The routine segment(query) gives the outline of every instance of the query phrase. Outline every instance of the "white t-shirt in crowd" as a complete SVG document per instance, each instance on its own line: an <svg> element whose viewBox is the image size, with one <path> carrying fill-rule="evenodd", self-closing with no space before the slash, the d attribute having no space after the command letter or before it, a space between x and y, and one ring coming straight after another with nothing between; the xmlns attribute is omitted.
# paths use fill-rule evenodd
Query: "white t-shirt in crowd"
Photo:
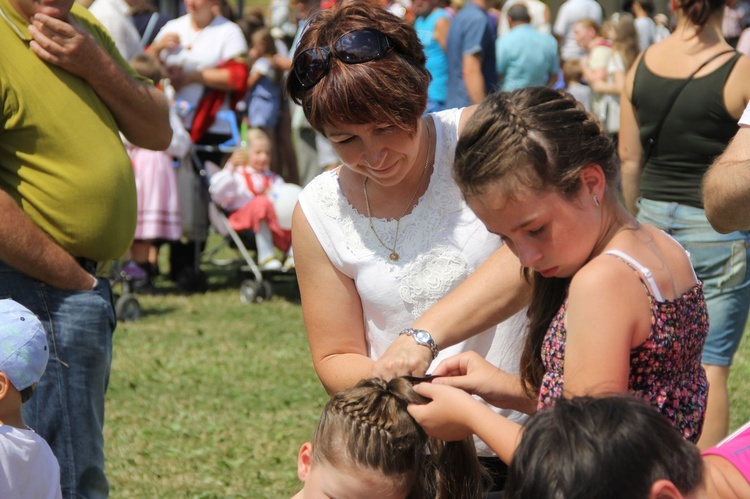
<svg viewBox="0 0 750 499"><path fill-rule="evenodd" d="M30 429L22 429L7 425L0 424L0 498L7 499L61 499L60 470L58 462L46 441Z"/></svg>
<svg viewBox="0 0 750 499"><path fill-rule="evenodd" d="M143 49L140 42L141 37L133 21L130 13L131 9L126 0L95 0L89 10L108 31L112 37L118 49L125 60L130 60L137 55L143 53Z"/></svg>
<svg viewBox="0 0 750 499"><path fill-rule="evenodd" d="M220 63L234 59L248 52L247 43L241 29L236 24L221 16L217 16L208 26L197 31L192 27L190 13L167 22L155 37L156 42L169 33L174 33L179 36L181 44L178 50L171 52L165 50L160 54L160 58L167 66L174 65L182 66L185 70L200 70L217 67ZM193 83L182 88L176 92L175 100L188 102L190 110L182 115L186 129L191 129L195 108L204 92L204 87L198 83ZM231 134L230 125L218 119L215 124L209 129L209 133L226 134ZM228 109L228 96L221 110Z"/></svg>
<svg viewBox="0 0 750 499"><path fill-rule="evenodd" d="M564 39L561 48L561 60L568 60L579 59L584 55L584 51L576 42L573 38L573 27L578 20L589 18L601 25L603 18L603 14L602 7L594 0L567 0L561 6L556 17L552 33Z"/></svg>

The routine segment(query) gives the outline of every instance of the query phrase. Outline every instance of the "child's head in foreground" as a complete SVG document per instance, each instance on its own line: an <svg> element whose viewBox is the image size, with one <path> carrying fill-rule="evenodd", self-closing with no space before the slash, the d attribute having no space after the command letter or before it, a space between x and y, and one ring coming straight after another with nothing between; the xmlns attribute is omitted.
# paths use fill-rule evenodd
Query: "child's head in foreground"
<svg viewBox="0 0 750 499"><path fill-rule="evenodd" d="M414 392L411 381L405 378L396 378L388 382L377 378L362 381L356 386L333 395L324 408L312 442L305 443L300 450L298 461L298 476L306 484L298 496L305 499L325 497L346 498L375 498L380 499L481 497L482 477L472 440L447 443L428 437L406 410L409 403L424 403L428 400Z"/></svg>
<svg viewBox="0 0 750 499"><path fill-rule="evenodd" d="M633 499L690 497L702 487L703 463L697 447L684 439L661 413L640 399L627 395L598 398L584 397L558 400L555 406L538 412L528 423L510 466L504 497L508 499L532 498L537 499Z"/></svg>
<svg viewBox="0 0 750 499"><path fill-rule="evenodd" d="M32 394L34 387L41 377L46 367L49 355L45 331L39 319L25 307L10 299L0 299L0 422L10 414L16 413L20 414L20 407Z"/></svg>

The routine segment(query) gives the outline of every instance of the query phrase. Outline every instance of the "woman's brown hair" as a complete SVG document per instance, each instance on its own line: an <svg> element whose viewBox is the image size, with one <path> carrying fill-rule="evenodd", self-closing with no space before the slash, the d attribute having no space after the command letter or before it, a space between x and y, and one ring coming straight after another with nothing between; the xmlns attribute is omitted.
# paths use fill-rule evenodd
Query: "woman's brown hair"
<svg viewBox="0 0 750 499"><path fill-rule="evenodd" d="M409 379L401 377L387 381L377 378L363 380L354 387L334 394L326 405L317 427L313 442L313 462L326 463L335 468L354 470L364 473L374 470L381 474L395 487L404 490L408 499L443 499L481 497L483 476L471 439L454 442L445 442L429 437L407 411L408 404L423 404L430 401L415 392Z"/></svg>
<svg viewBox="0 0 750 499"><path fill-rule="evenodd" d="M427 90L431 77L425 66L426 60L423 49L416 32L412 26L381 8L371 5L367 2L344 2L326 10L319 11L306 27L295 54L312 48L331 47L340 36L352 31L371 29L379 31L388 37L393 47L383 58L359 64L343 64L335 55L331 55L329 72L312 88L303 90L291 70L286 86L287 92L294 101L301 105L311 125L317 130L322 132L324 126L336 122L351 124L367 124L371 123L395 126L410 133L416 131L419 119L426 109Z"/></svg>
<svg viewBox="0 0 750 499"><path fill-rule="evenodd" d="M690 22L699 28L703 28L708 21L709 17L719 10L723 10L728 0L681 0L679 3L679 9L682 10Z"/></svg>
<svg viewBox="0 0 750 499"><path fill-rule="evenodd" d="M524 186L536 192L554 191L570 199L581 189L579 175L582 169L592 163L600 165L606 177L608 187L607 196L616 199L619 171L613 144L597 119L590 114L569 94L542 87L532 87L514 91L491 94L481 103L461 134L456 149L454 165L454 178L466 198L484 195L489 189L507 199L512 199L517 186ZM551 321L563 303L570 279L544 278L539 273L524 269L525 277L531 281L533 289L532 300L528 310L530 324L521 360L520 375L529 396L537 396L545 370L540 355L543 340Z"/></svg>

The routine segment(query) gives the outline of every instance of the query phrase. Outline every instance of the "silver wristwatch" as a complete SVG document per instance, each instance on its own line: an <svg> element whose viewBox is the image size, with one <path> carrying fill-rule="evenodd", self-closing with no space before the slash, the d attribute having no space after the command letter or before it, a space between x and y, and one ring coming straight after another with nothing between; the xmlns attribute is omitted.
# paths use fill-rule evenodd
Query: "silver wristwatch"
<svg viewBox="0 0 750 499"><path fill-rule="evenodd" d="M409 328L405 328L399 335L408 335L412 337L417 344L428 347L432 354L433 360L438 356L439 352L439 348L428 331L423 330L419 329Z"/></svg>

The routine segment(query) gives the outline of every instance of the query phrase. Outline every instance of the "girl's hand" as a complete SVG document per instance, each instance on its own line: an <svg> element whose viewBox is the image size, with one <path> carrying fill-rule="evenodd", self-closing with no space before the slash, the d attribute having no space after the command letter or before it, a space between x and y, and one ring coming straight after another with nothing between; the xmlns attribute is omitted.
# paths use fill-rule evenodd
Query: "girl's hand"
<svg viewBox="0 0 750 499"><path fill-rule="evenodd" d="M436 376L442 376L445 378L440 378L439 384L447 385L459 388L470 393L480 395L489 391L487 385L488 380L492 379L499 370L498 368L493 365L476 352L472 351L466 351L442 361L437 367L432 374Z"/></svg>
<svg viewBox="0 0 750 499"><path fill-rule="evenodd" d="M472 418L483 405L467 393L459 389L443 385L437 385L433 383L420 383L414 387L416 392L433 400L425 405L415 404L409 404L407 410L429 435L447 441L461 440L473 434Z"/></svg>
<svg viewBox="0 0 750 499"><path fill-rule="evenodd" d="M384 354L375 362L372 372L372 377L378 377L388 380L398 376L408 375L417 376L423 376L430 365L432 360L432 354L430 349L422 345L417 344L411 336L403 335L397 338L388 348Z"/></svg>
<svg viewBox="0 0 750 499"><path fill-rule="evenodd" d="M496 367L474 351L467 351L449 358L439 364L432 374L441 377L434 380L434 384L446 385L459 388L469 393L477 395L494 406L508 408L518 408L519 398L524 402L523 408L526 412L526 398L522 392L519 378Z"/></svg>

